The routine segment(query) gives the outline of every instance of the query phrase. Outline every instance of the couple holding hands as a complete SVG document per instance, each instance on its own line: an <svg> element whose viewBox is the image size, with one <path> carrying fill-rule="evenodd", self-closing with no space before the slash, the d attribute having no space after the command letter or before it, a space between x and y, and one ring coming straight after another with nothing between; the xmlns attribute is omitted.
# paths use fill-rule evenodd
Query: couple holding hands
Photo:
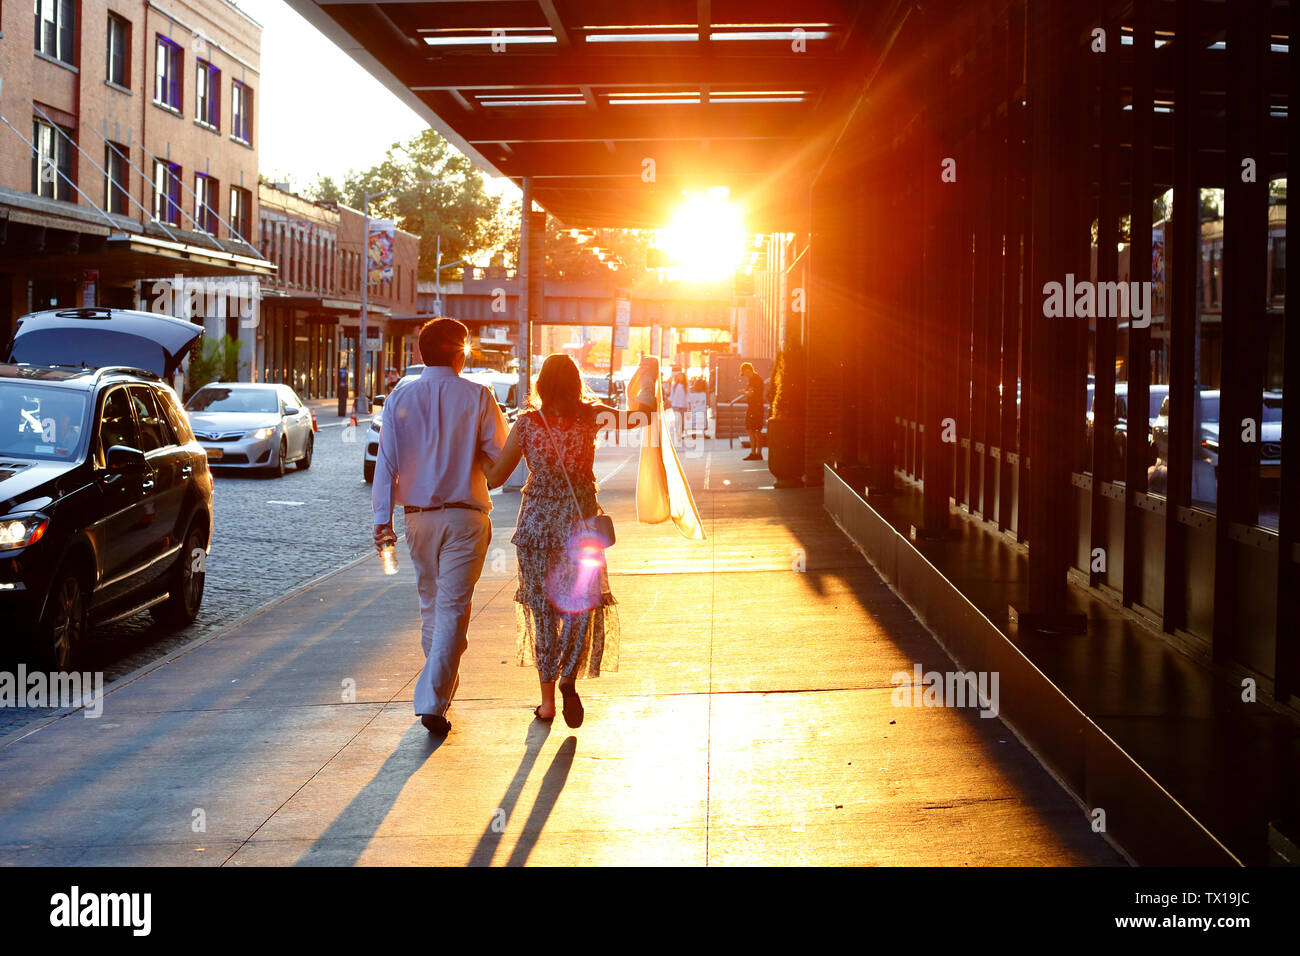
<svg viewBox="0 0 1300 956"><path fill-rule="evenodd" d="M557 714L555 691L558 683L566 725L580 727L585 713L575 680L617 670L620 638L617 612L604 559L607 532L591 520L600 512L593 469L597 434L611 427L658 429L652 440L643 442L637 484L638 521L652 523L672 520L685 537L704 540L697 508L667 432L657 359L645 357L629 384L629 409L612 409L591 397L572 358L558 353L547 357L537 378L530 406L509 431L491 389L459 377L468 356L468 329L455 319L441 318L425 323L419 334L419 350L426 366L419 379L393 391L385 406L372 494L375 545L379 548L396 540L391 518L396 505L404 508L407 543L417 579L421 613L421 641L426 659L414 690L414 710L430 733L443 737L451 728L446 714L459 684L459 664L466 647L473 591L483 569L491 537L489 489L503 485L522 459L530 469L512 541L518 552L518 583L516 591L517 663L537 667L542 697L534 718L550 722Z"/></svg>

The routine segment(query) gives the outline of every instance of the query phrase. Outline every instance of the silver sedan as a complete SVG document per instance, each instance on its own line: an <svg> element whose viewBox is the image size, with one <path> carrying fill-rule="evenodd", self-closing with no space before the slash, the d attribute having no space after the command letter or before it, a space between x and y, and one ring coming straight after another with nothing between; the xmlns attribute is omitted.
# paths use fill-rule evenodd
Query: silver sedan
<svg viewBox="0 0 1300 956"><path fill-rule="evenodd" d="M288 385L269 383L212 383L201 388L186 402L186 412L196 437L205 450L211 466L266 470L277 475L284 475L288 463L296 463L299 470L310 469L314 447L314 421L310 410Z"/></svg>

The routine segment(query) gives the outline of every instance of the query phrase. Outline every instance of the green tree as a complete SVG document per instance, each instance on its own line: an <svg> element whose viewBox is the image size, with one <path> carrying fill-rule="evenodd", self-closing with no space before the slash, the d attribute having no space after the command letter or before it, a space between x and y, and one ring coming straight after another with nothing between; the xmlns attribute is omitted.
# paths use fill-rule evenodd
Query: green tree
<svg viewBox="0 0 1300 956"><path fill-rule="evenodd" d="M349 172L341 186L329 177L320 177L309 189L310 197L317 200L333 199L359 210L363 207L363 193L393 192L370 201L371 217L395 219L399 227L420 237L419 278L431 281L435 279L439 236L443 262L484 258L506 241L505 220L500 214L501 199L486 193L484 174L434 130L426 130L404 143L393 143L382 162L366 170ZM414 185L424 180L442 180L439 184ZM459 270L444 270L444 278L452 278Z"/></svg>
<svg viewBox="0 0 1300 956"><path fill-rule="evenodd" d="M238 382L239 372L247 364L239 359L239 342L228 334L218 339L204 337L199 353L190 360L186 380L187 389L190 394L211 382Z"/></svg>
<svg viewBox="0 0 1300 956"><path fill-rule="evenodd" d="M548 216L547 257L547 277L583 279L606 279L616 275L619 285L632 285L646 274L646 251L652 243L652 233L644 230L622 229L597 229L579 230L577 237L557 220Z"/></svg>
<svg viewBox="0 0 1300 956"><path fill-rule="evenodd" d="M305 194L314 200L320 202L340 202L344 201L343 189L330 175L318 176L315 182L307 187Z"/></svg>

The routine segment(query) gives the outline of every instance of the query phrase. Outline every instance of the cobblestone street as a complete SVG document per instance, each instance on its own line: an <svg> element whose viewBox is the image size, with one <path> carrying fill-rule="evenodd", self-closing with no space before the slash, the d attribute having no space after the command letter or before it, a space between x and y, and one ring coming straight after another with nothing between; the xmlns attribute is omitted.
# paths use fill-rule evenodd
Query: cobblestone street
<svg viewBox="0 0 1300 956"><path fill-rule="evenodd" d="M231 469L215 471L215 523L202 608L197 621L185 630L168 632L157 627L147 613L95 631L78 670L103 671L106 684L199 638L228 626L267 603L369 551L370 485L363 481L361 463L366 419L353 431L331 413L318 412L321 419L312 467L304 473L292 465L282 479ZM55 712L45 708L0 708L0 737ZM513 525L518 495L495 497L494 524Z"/></svg>

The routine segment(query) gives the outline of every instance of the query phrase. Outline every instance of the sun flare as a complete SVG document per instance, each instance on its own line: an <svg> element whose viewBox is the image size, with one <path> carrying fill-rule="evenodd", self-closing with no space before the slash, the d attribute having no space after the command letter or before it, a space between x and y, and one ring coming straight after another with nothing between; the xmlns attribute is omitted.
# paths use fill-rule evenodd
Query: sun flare
<svg viewBox="0 0 1300 956"><path fill-rule="evenodd" d="M743 264L747 249L747 238L742 207L730 201L726 188L716 188L708 192L687 195L676 209L668 226L658 232L657 245L669 256L671 276L689 281L712 282L720 281L733 275Z"/></svg>

